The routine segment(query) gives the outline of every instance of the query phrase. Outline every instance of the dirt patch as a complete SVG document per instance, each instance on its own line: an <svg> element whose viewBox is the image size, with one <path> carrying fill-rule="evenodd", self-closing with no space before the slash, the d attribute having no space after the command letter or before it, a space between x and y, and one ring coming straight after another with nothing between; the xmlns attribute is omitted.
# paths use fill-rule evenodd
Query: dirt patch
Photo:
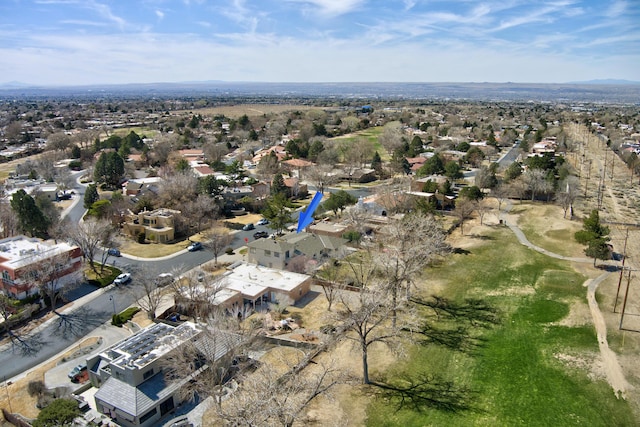
<svg viewBox="0 0 640 427"><path fill-rule="evenodd" d="M595 381L606 380L606 374L603 363L598 354L590 353L585 353L578 355L571 355L563 353L555 353L554 357L558 360L565 366L571 369L575 369L589 372L587 375L591 381Z"/></svg>

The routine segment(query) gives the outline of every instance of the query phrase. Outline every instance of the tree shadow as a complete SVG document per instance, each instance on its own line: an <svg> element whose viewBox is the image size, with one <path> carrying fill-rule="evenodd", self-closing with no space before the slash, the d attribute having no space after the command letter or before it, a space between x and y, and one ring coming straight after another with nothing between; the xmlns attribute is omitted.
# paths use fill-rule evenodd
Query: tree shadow
<svg viewBox="0 0 640 427"><path fill-rule="evenodd" d="M471 253L471 251L461 248L453 248L452 251L455 254L460 254L467 255Z"/></svg>
<svg viewBox="0 0 640 427"><path fill-rule="evenodd" d="M81 307L70 314L56 313L58 316L57 325L53 333L56 335L65 337L70 336L80 337L85 335L90 331L101 325L105 320L109 318L109 312L105 311L98 311L92 310L86 307Z"/></svg>
<svg viewBox="0 0 640 427"><path fill-rule="evenodd" d="M407 375L397 378L395 384L389 384L372 382L371 384L379 388L383 397L396 406L396 411L406 409L421 412L428 409L434 409L454 413L471 410L476 410L471 403L475 393L469 388L456 386L452 381L445 380L440 377L424 373L418 373L414 378Z"/></svg>
<svg viewBox="0 0 640 427"><path fill-rule="evenodd" d="M434 315L435 321L433 317L424 321L418 331L423 337L421 344L437 344L457 351L472 352L484 345L486 340L477 333L477 328L488 329L500 323L499 310L480 299L466 299L462 302L452 302L445 298L433 295L428 300L416 297L410 299L413 303L431 309Z"/></svg>
<svg viewBox="0 0 640 427"><path fill-rule="evenodd" d="M484 235L475 234L471 234L467 236L474 239L476 239L490 241L495 240L495 237Z"/></svg>
<svg viewBox="0 0 640 427"><path fill-rule="evenodd" d="M46 343L42 334L39 332L32 335L21 336L16 334L12 331L8 332L11 343L11 348L13 353L17 353L24 357L32 357L36 356Z"/></svg>

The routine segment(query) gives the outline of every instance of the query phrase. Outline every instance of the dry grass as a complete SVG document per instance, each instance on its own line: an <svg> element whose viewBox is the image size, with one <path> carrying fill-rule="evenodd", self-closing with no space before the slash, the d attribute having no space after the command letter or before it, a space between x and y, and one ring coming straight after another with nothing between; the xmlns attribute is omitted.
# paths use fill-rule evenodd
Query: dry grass
<svg viewBox="0 0 640 427"><path fill-rule="evenodd" d="M230 118L236 119L246 114L249 118L263 115L276 114L293 111L306 111L314 109L318 110L323 108L298 105L282 104L240 104L238 105L232 105L198 109L180 110L175 111L175 114L184 114L196 112L202 115L211 115L209 116L223 115Z"/></svg>
<svg viewBox="0 0 640 427"><path fill-rule="evenodd" d="M74 346L74 349L68 351L38 366L17 381L8 385L8 389L0 397L0 406L8 410L11 407L12 412L21 414L25 417L33 419L38 416L39 410L36 405L38 399L34 395L33 397L28 394L28 384L33 381L40 381L44 382L44 376L46 372L56 366L65 358L73 355L77 350ZM93 345L100 339L97 337L90 337L83 340L79 345L80 347ZM6 398L8 393L9 399Z"/></svg>

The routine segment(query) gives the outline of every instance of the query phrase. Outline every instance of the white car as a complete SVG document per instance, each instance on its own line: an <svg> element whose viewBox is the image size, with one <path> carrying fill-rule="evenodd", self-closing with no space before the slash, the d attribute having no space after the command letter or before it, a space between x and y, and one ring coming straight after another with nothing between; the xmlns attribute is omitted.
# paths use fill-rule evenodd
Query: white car
<svg viewBox="0 0 640 427"><path fill-rule="evenodd" d="M113 282L115 285L119 285L129 283L127 282L131 281L131 274L129 273L122 273L115 278Z"/></svg>
<svg viewBox="0 0 640 427"><path fill-rule="evenodd" d="M261 225L265 225L269 224L269 221L267 219L263 218L259 220L256 224L256 225L261 226Z"/></svg>

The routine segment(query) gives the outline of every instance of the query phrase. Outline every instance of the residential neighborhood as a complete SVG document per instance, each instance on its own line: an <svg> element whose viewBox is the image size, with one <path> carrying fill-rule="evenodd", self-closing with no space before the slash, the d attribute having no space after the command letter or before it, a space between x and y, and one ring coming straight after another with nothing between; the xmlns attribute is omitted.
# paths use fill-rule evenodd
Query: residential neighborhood
<svg viewBox="0 0 640 427"><path fill-rule="evenodd" d="M182 101L120 101L121 114L100 101L87 110L79 104L57 102L55 111L39 116L25 104L3 104L1 141L12 154L3 158L3 198L0 204L0 264L3 280L0 366L7 394L4 417L35 425L52 401L73 401L74 425L132 426L237 425L249 416L249 425L272 425L275 418L296 420L292 425L329 424L321 414L335 412L340 425L375 425L375 417L388 420L387 408L409 392L393 375L403 376L419 390L405 399L424 403L428 378L440 378L460 393L454 405L468 423L487 421L466 411L473 405L461 383L468 381L479 389L502 379L471 378L466 371L433 365L433 371L418 371L413 365L441 350L443 365L461 356L474 371L489 361L480 342L504 344L496 334L513 323L533 334L539 321L552 330L579 308L606 313L606 324L588 326L613 335L616 321L634 330L636 320L619 312L637 307L637 295L633 289L624 301L609 286L601 298L617 304L615 314L602 305L590 306L583 300L589 280L603 280L632 267L637 221L640 130L637 108L624 106L617 121L602 107L574 110L571 105L505 104L456 102L419 105L401 102L280 104L249 115L241 104L224 109ZM632 395L640 370L626 362L629 352L610 341L626 383L600 379L597 386L625 396L630 405L619 419L632 419L639 403ZM545 352L548 339L568 353L588 357L574 342L547 335L532 338ZM437 405L418 406L436 420L425 424L445 425L446 412ZM592 374L567 372L560 367L554 376L569 382ZM563 325L576 335L591 322L583 313L579 323ZM351 424L349 405L359 405L368 410ZM539 314L518 314L530 304L545 305ZM554 353L544 363L552 364L569 356ZM324 398L330 390L340 396L337 403ZM19 401L30 402L27 410L16 410ZM598 343L592 339L589 355L597 353ZM589 390L579 390L577 400L589 395ZM309 207L316 193L320 205ZM488 412L499 410L485 401ZM20 365L9 362L20 354Z"/></svg>

